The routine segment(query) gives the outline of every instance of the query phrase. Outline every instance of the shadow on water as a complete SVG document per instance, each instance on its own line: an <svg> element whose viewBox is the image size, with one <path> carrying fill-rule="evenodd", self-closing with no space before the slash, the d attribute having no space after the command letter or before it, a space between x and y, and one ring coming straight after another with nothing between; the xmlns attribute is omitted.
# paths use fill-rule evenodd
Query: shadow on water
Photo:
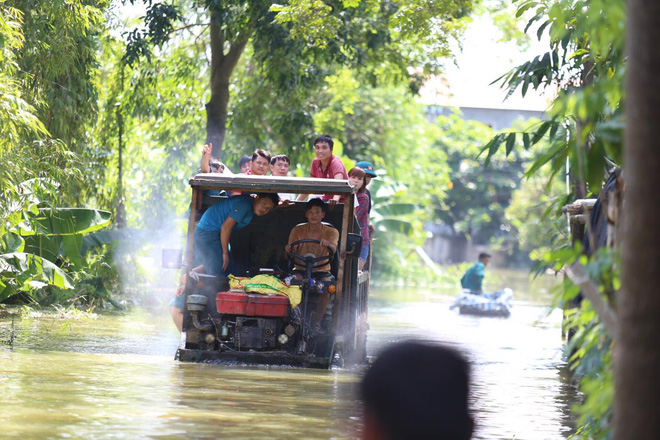
<svg viewBox="0 0 660 440"><path fill-rule="evenodd" d="M314 370L180 363L172 360L179 338L164 307L150 310L136 309L121 315L107 315L76 321L29 319L16 323L14 349L0 345L0 420L4 436L16 438L201 438L355 438L359 430L360 409L355 390L362 370L318 371ZM573 386L568 383L559 330L561 315L556 310L547 315L544 295L527 297L521 290L510 320L461 316L447 309L452 299L446 292L405 289L372 291L370 310L369 354L374 355L386 344L412 338L443 342L464 352L473 365L472 407L477 424L476 439L563 439L570 433L572 421L569 408L576 398ZM0 339L4 339L11 322L0 320Z"/></svg>

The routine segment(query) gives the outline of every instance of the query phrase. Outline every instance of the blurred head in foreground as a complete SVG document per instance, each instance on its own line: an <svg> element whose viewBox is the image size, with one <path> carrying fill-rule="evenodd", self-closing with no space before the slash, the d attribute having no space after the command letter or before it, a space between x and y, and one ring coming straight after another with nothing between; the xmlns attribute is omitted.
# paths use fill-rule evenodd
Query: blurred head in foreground
<svg viewBox="0 0 660 440"><path fill-rule="evenodd" d="M467 440L471 438L473 427L473 421L468 411L469 364L456 350L447 347L419 342L410 341L391 346L380 354L367 372L361 383L361 393L365 408L363 440L383 439L388 440L419 439L450 440Z"/></svg>

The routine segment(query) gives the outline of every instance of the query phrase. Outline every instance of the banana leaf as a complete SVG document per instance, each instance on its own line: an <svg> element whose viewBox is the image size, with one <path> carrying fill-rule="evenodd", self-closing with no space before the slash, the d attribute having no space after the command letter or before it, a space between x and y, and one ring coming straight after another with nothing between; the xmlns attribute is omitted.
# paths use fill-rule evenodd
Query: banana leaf
<svg viewBox="0 0 660 440"><path fill-rule="evenodd" d="M25 237L39 233L55 236L86 234L99 230L111 224L111 212L92 209L80 208L50 208L48 209L40 209L38 215L32 219L32 225L30 226L23 224L20 227L20 235Z"/></svg>
<svg viewBox="0 0 660 440"><path fill-rule="evenodd" d="M38 281L61 288L70 289L73 287L64 271L50 261L29 253L9 253L0 255L0 302L16 293L16 290L22 290L29 287L33 282ZM4 282L9 280L13 281L15 285Z"/></svg>
<svg viewBox="0 0 660 440"><path fill-rule="evenodd" d="M23 252L36 255L50 261L56 261L61 253L61 237L57 236L49 236L42 234L36 234L23 237L25 245L24 246Z"/></svg>
<svg viewBox="0 0 660 440"><path fill-rule="evenodd" d="M89 250L95 247L116 242L121 242L121 248L123 252L132 252L141 249L145 244L154 240L155 232L151 231L136 229L130 229L122 229L104 230L87 235L83 237L81 253L83 255Z"/></svg>
<svg viewBox="0 0 660 440"><path fill-rule="evenodd" d="M420 209L418 205L409 203L383 203L374 205L372 209L382 216L386 217L404 215L414 213Z"/></svg>
<svg viewBox="0 0 660 440"><path fill-rule="evenodd" d="M23 252L25 247L25 243L24 239L15 233L9 232L3 236L0 245L0 250L4 253L19 252Z"/></svg>
<svg viewBox="0 0 660 440"><path fill-rule="evenodd" d="M374 222L374 226L378 231L385 232L397 232L405 234L409 234L412 230L412 224L408 221L390 218L387 218Z"/></svg>

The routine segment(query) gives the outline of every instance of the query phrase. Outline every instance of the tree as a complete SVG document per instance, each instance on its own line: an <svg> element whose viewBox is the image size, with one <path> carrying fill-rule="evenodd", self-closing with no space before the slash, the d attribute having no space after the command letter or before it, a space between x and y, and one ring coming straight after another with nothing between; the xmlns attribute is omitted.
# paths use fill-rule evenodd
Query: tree
<svg viewBox="0 0 660 440"><path fill-rule="evenodd" d="M19 69L18 61L19 51L23 48L25 40L23 28L23 15L21 11L11 6L7 6L5 0L0 0L0 67L0 157L10 151L28 135L37 136L46 134L47 130L39 119L33 106L26 101L23 92L23 82L16 75ZM10 169L4 166L5 170L0 181L0 190L4 190L7 184L7 173Z"/></svg>
<svg viewBox="0 0 660 440"><path fill-rule="evenodd" d="M492 130L482 123L463 120L458 113L437 118L438 136L435 147L446 155L450 173L451 183L447 191L447 199L435 198L435 216L458 232L469 236L477 244L486 244L492 239L504 235L510 228L505 216L505 209L509 205L514 190L521 182L523 171L523 161L521 156L517 154L510 158L496 158L496 163L485 169L481 167L477 157L482 146L492 135Z"/></svg>
<svg viewBox="0 0 660 440"><path fill-rule="evenodd" d="M460 29L460 19L469 12L471 3L466 0L456 0L451 2L405 1L378 1L338 0L325 2L318 0L292 0L276 6L274 2L258 0L244 1L240 0L228 1L207 0L191 3L204 6L210 21L201 25L208 26L211 58L209 71L211 96L206 105L207 115L207 142L214 143L215 155L219 156L225 137L230 88L232 75L249 42L252 41L252 52L269 84L279 92L289 91L291 95L304 94L306 88L316 85L324 76L323 72L334 63L355 67L370 66L364 71L374 84L384 77L398 81L409 79L418 86L421 73L438 68L438 54L449 54L448 43L450 35ZM126 59L131 65L141 56L150 56L149 43L161 45L176 31L173 23L178 19L186 20L192 15L171 5L149 0L145 20L146 30L135 30L129 34ZM185 21L184 28L196 25ZM182 2L182 8L189 6L189 2ZM418 70L410 73L410 66Z"/></svg>
<svg viewBox="0 0 660 440"><path fill-rule="evenodd" d="M96 55L98 35L103 29L104 18L103 14L109 0L39 0L13 0L9 3L22 12L24 18L23 31L27 44L16 61L20 70L16 74L22 79L25 99L37 109L37 114L53 138L62 140L74 151L81 152L86 143L86 134L90 123L95 119L97 94L94 82L97 63Z"/></svg>
<svg viewBox="0 0 660 440"><path fill-rule="evenodd" d="M660 113L660 55L656 45L660 34L660 3L631 0L628 4L627 56L627 124L625 133L626 207L623 232L624 236L623 251L622 285L617 304L618 324L615 371L615 439L642 438L660 438L660 399L657 372L660 367L660 350L657 343L657 336L660 332L660 297L656 294L657 276L660 270L660 200L656 195L660 180L660 152L657 147L657 123Z"/></svg>

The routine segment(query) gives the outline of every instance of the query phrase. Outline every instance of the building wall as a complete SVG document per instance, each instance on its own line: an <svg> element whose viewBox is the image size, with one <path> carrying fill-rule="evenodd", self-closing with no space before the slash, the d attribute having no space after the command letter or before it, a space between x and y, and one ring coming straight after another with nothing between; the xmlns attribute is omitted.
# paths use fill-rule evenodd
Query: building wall
<svg viewBox="0 0 660 440"><path fill-rule="evenodd" d="M528 110L505 109L489 108L465 107L460 107L461 114L465 120L471 120L480 122L496 130L500 130L510 128L516 120L520 119L525 120L532 118L545 119L545 112ZM427 106L427 117L430 122L434 122L437 117L442 115L445 116L450 115L454 110L453 108L441 106Z"/></svg>

